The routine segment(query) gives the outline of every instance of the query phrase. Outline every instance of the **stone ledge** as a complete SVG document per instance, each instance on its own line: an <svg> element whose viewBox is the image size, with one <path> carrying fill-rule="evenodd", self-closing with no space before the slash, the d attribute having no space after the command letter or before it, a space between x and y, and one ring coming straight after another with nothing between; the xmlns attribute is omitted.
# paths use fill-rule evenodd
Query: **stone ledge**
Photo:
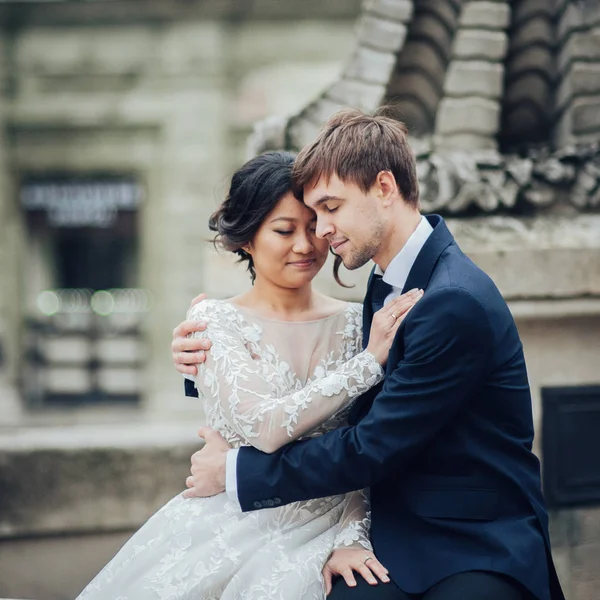
<svg viewBox="0 0 600 600"><path fill-rule="evenodd" d="M533 218L499 217L485 217L466 219L450 219L446 221L462 250L492 278L509 304L521 303L514 308L534 319L537 315L526 302L533 302L546 314L573 313L580 308L584 314L595 314L600 293L600 214L567 216L541 216ZM342 282L356 286L350 289L341 289L332 279L330 265L326 265L314 282L322 292L353 301L362 301L371 265L355 271L341 270ZM211 285L210 294L225 297L232 291L228 287L236 271L234 266L229 266L226 255L207 254L205 258L207 269L207 280Z"/></svg>
<svg viewBox="0 0 600 600"><path fill-rule="evenodd" d="M0 434L0 539L31 536L131 530L137 528L160 506L184 488L191 454L201 446L197 435L197 424L188 423L173 425L160 424L129 426L31 428Z"/></svg>
<svg viewBox="0 0 600 600"><path fill-rule="evenodd" d="M600 316L600 297L595 298L586 298L543 300L536 300L532 301L522 300L509 301L508 304L512 314L515 319L539 319L570 318L574 317L579 318Z"/></svg>
<svg viewBox="0 0 600 600"><path fill-rule="evenodd" d="M142 12L138 0L119 0L119 2L84 2L72 1L54 2L50 11L46 2L14 2L0 7L0 28L10 26L16 18L23 24L30 26L89 25L160 23L181 20L213 19L238 21L274 20L308 18L330 19L355 18L359 13L361 0L353 0L345 2L330 0L315 2L296 2L292 0L240 2L233 0L188 0L184 2L166 2L162 0L145 0ZM410 13L406 9L402 6L403 13Z"/></svg>

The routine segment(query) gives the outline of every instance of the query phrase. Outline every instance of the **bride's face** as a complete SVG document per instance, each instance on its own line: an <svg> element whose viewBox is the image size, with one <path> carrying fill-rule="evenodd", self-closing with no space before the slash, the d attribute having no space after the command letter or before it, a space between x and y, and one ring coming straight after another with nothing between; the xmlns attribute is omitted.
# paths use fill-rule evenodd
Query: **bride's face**
<svg viewBox="0 0 600 600"><path fill-rule="evenodd" d="M326 261L329 245L328 241L316 238L316 217L314 212L299 201L289 191L278 203L261 225L252 242L246 249L252 256L257 278L266 278L276 285L287 288L298 288L311 282Z"/></svg>

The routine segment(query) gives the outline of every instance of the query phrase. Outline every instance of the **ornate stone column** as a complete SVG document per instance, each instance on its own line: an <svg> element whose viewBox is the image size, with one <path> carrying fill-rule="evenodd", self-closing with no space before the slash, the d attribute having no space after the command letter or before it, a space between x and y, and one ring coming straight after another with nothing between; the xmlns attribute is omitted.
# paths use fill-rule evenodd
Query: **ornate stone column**
<svg viewBox="0 0 600 600"><path fill-rule="evenodd" d="M589 0L583 0L576 2L565 0L556 0L557 40L557 65L556 120L555 141L558 146L597 141L600 134L600 3Z"/></svg>

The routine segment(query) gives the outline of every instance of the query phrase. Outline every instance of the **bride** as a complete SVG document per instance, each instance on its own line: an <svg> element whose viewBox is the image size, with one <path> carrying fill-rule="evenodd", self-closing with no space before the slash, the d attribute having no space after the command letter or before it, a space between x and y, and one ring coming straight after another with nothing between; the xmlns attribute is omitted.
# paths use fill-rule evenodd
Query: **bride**
<svg viewBox="0 0 600 600"><path fill-rule="evenodd" d="M250 444L265 452L273 452L292 440L320 435L343 424L352 401L381 381L389 347L402 318L421 295L412 292L390 302L374 318L367 349L362 351L362 306L327 297L313 290L310 284L327 259L328 242L315 236L315 215L291 193L292 154L273 151L250 160L233 175L228 197L209 221L219 243L246 263L254 285L249 292L227 300L204 300L191 308L188 318L206 321L207 331L195 335L209 337L212 347L195 380L208 422L234 447ZM246 514L224 494L202 499L178 494L147 521L79 596L79 600L260 600L322 600L330 587L329 578L326 586L321 572L328 561L336 560L335 573L358 571L371 583L376 583L373 573L386 582L388 572L374 557L369 540L369 499L364 491L340 495L279 506L275 497L272 506Z"/></svg>

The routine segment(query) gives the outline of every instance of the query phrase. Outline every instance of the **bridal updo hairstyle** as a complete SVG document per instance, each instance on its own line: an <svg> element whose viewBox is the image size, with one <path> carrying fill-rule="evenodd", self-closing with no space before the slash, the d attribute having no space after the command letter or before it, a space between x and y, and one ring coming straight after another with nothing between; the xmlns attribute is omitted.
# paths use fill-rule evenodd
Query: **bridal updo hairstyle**
<svg viewBox="0 0 600 600"><path fill-rule="evenodd" d="M265 219L285 194L292 191L292 170L295 158L293 153L282 151L271 151L258 156L250 160L234 173L227 197L221 205L209 218L209 228L216 233L214 243L226 250L235 253L239 258L238 262L245 262L253 283L256 277L252 256L242 248L251 242ZM337 283L347 288L339 278L340 257L336 257L334 268L334 276Z"/></svg>

